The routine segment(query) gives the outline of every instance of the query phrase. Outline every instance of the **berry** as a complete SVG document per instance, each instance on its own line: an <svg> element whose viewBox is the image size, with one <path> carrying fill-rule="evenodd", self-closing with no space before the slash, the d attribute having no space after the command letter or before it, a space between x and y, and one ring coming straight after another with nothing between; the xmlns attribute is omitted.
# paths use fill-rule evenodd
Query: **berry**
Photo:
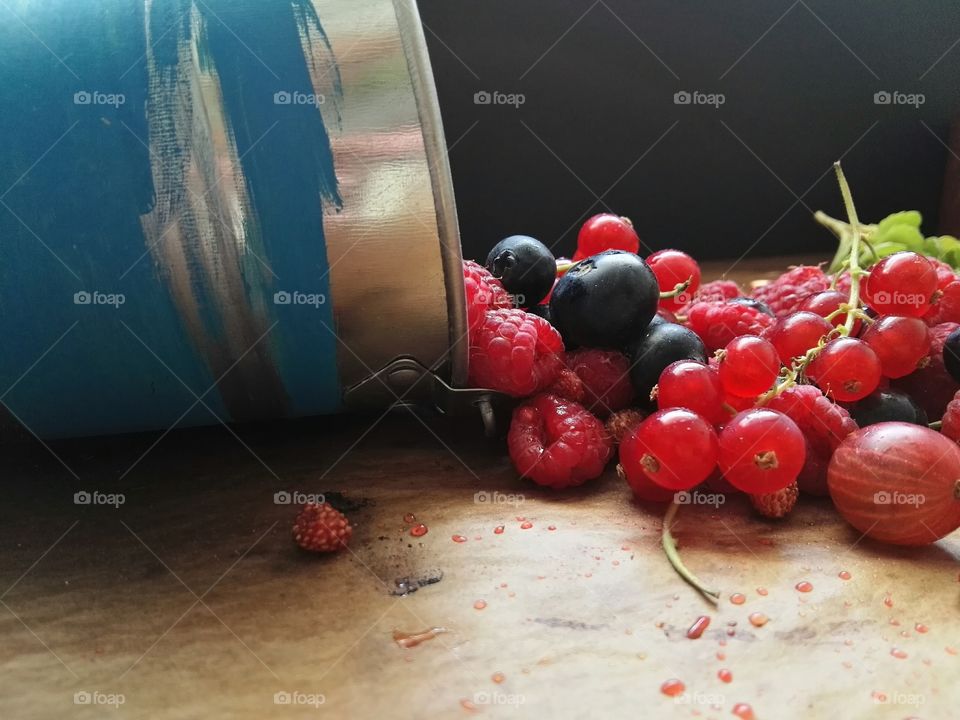
<svg viewBox="0 0 960 720"><path fill-rule="evenodd" d="M701 285L699 289L694 296L695 301L711 302L728 300L736 298L742 295L742 290L736 282L728 280L716 280Z"/></svg>
<svg viewBox="0 0 960 720"><path fill-rule="evenodd" d="M702 339L707 349L712 352L725 346L736 337L743 335L760 335L764 329L774 324L774 319L757 309L730 301L721 302L701 302L695 303L687 308L687 326Z"/></svg>
<svg viewBox="0 0 960 720"><path fill-rule="evenodd" d="M907 376L893 381L891 385L893 389L906 393L926 412L929 418L936 419L942 416L947 404L960 389L960 385L949 373L945 367L944 356L945 343L951 333L960 327L957 323L943 323L930 327L930 349L926 358L919 363L919 369Z"/></svg>
<svg viewBox="0 0 960 720"><path fill-rule="evenodd" d="M555 381L546 389L546 392L557 396L563 399L582 403L584 399L585 391L584 383L575 371L563 366L560 370Z"/></svg>
<svg viewBox="0 0 960 720"><path fill-rule="evenodd" d="M615 444L619 444L628 432L639 425L646 416L643 412L635 409L624 409L611 414L605 423L605 428Z"/></svg>
<svg viewBox="0 0 960 720"><path fill-rule="evenodd" d="M538 316L544 319L548 322L551 322L551 317L549 309L549 305L543 304L537 304L526 309L527 312Z"/></svg>
<svg viewBox="0 0 960 720"><path fill-rule="evenodd" d="M946 322L960 322L960 281L955 280L940 289L940 295L935 300L929 311L923 316L923 320L930 326Z"/></svg>
<svg viewBox="0 0 960 720"><path fill-rule="evenodd" d="M908 396L902 393L890 390L878 390L850 407L850 414L859 427L890 421L906 422L926 426L928 422L928 418L925 412Z"/></svg>
<svg viewBox="0 0 960 720"><path fill-rule="evenodd" d="M826 318L839 309L840 305L849 302L849 295L836 290L827 290L808 297L800 304L799 309L803 311L811 312L820 316ZM833 326L840 326L845 324L847 320L847 313L842 313L833 317L830 321ZM856 319L851 334L857 336L863 321Z"/></svg>
<svg viewBox="0 0 960 720"><path fill-rule="evenodd" d="M953 268L947 263L934 257L926 257L927 261L932 265L937 275L937 289L942 291L950 284L957 280L957 276Z"/></svg>
<svg viewBox="0 0 960 720"><path fill-rule="evenodd" d="M660 299L660 305L668 310L675 311L689 303L699 288L701 276L701 272L699 266L693 258L678 250L667 249L655 252L648 257L646 261L656 277L661 292L671 292L675 290L676 286L689 281L689 285L681 293L674 297Z"/></svg>
<svg viewBox="0 0 960 720"><path fill-rule="evenodd" d="M783 518L792 511L799 497L798 483L794 482L779 490L771 493L755 494L749 496L751 504L759 513L765 517L776 519Z"/></svg>
<svg viewBox="0 0 960 720"><path fill-rule="evenodd" d="M308 551L321 553L338 551L347 547L353 530L346 517L325 501L321 504L313 503L306 504L296 518L292 528L293 538L300 547Z"/></svg>
<svg viewBox="0 0 960 720"><path fill-rule="evenodd" d="M861 335L862 341L871 347L880 361L882 375L889 378L897 378L905 376L916 370L920 361L928 354L930 347L929 327L920 319L911 317L885 316L871 324Z"/></svg>
<svg viewBox="0 0 960 720"><path fill-rule="evenodd" d="M638 500L649 502L671 502L675 497L676 493L655 483L643 472L635 473L628 476L622 464L617 464L617 471L618 477L625 481L631 489Z"/></svg>
<svg viewBox="0 0 960 720"><path fill-rule="evenodd" d="M926 258L916 253L907 251L895 253L884 258L871 268L869 276L865 280L862 288L864 300L881 315L897 315L909 317L921 317L929 310L930 300L938 285L937 271Z"/></svg>
<svg viewBox="0 0 960 720"><path fill-rule="evenodd" d="M779 319L776 324L764 331L761 336L770 341L776 349L781 363L787 366L791 365L793 358L805 355L808 350L818 345L819 341L833 329L832 325L819 315L809 311L798 311L785 316Z"/></svg>
<svg viewBox="0 0 960 720"><path fill-rule="evenodd" d="M699 337L689 329L679 325L667 322L652 323L638 340L628 347L628 354L631 360L630 371L630 379L639 398L646 400L666 367L677 360L695 360L706 364L706 351Z"/></svg>
<svg viewBox="0 0 960 720"><path fill-rule="evenodd" d="M583 404L592 412L601 418L629 406L634 399L635 393L629 377L630 361L624 354L617 351L594 349L582 349L565 354L566 366L580 377L584 389Z"/></svg>
<svg viewBox="0 0 960 720"><path fill-rule="evenodd" d="M756 289L752 293L753 297L765 303L778 317L797 311L801 302L808 296L828 289L830 285L830 279L818 266L796 266L769 283Z"/></svg>
<svg viewBox="0 0 960 720"><path fill-rule="evenodd" d="M765 404L768 409L781 412L790 418L802 432L806 441L806 456L804 465L797 479L800 489L810 494L823 496L827 495L827 468L833 452L847 435L857 430L857 424L846 409L829 401L817 388L811 385L796 385L786 389Z"/></svg>
<svg viewBox="0 0 960 720"><path fill-rule="evenodd" d="M769 342L759 337L747 335L733 339L725 348L720 357L719 368L719 378L724 390L728 393L740 397L754 397L768 390L776 379L780 369L780 362L776 348Z"/></svg>
<svg viewBox="0 0 960 720"><path fill-rule="evenodd" d="M554 382L562 367L563 343L558 333L548 322L537 316L518 309L489 310L485 315L482 323L471 335L468 381L472 386L492 389L516 397L524 397L538 392Z"/></svg>
<svg viewBox="0 0 960 720"><path fill-rule="evenodd" d="M787 486L796 480L804 464L806 449L803 434L794 422L784 414L767 408L760 408L741 412L728 422L719 435L719 467L726 479L736 487L750 494L771 493Z"/></svg>
<svg viewBox="0 0 960 720"><path fill-rule="evenodd" d="M716 369L695 360L681 360L672 363L663 370L658 381L656 392L657 405L660 410L675 407L683 407L698 414L714 425L720 424L730 416L723 408L724 396L718 373Z"/></svg>
<svg viewBox="0 0 960 720"><path fill-rule="evenodd" d="M514 410L508 436L509 455L517 472L539 484L557 489L579 485L600 475L612 453L612 442L602 423L581 405L549 394L540 394L522 404Z"/></svg>
<svg viewBox="0 0 960 720"><path fill-rule="evenodd" d="M810 363L806 371L808 377L827 395L836 401L849 402L855 401L867 396L877 388L881 377L881 363L875 352L865 343L858 339L847 337L839 337L829 342Z"/></svg>
<svg viewBox="0 0 960 720"><path fill-rule="evenodd" d="M941 433L955 442L960 443L960 392L958 392L948 404L942 418Z"/></svg>
<svg viewBox="0 0 960 720"><path fill-rule="evenodd" d="M617 250L600 253L576 264L556 283L550 302L551 317L566 343L576 346L612 348L621 348L645 329L655 315L659 299L659 291L655 276L643 260L634 254Z"/></svg>
<svg viewBox="0 0 960 720"><path fill-rule="evenodd" d="M942 354L943 363L946 370L955 381L960 382L960 328L949 333L943 343Z"/></svg>
<svg viewBox="0 0 960 720"><path fill-rule="evenodd" d="M573 259L577 261L610 250L620 250L635 254L639 252L640 244L639 238L630 220L610 213L596 215L588 219L581 228L578 234L577 245L577 251Z"/></svg>
<svg viewBox="0 0 960 720"><path fill-rule="evenodd" d="M512 299L500 283L483 267L472 261L463 261L463 267L469 330L474 330L482 324L484 316L487 310L499 308L513 308Z"/></svg>
<svg viewBox="0 0 960 720"><path fill-rule="evenodd" d="M644 475L650 480L661 487L673 490L688 490L703 482L714 470L717 463L718 443L716 434L712 426L697 414L682 408L674 408L655 412L622 440L620 447L620 463L628 480Z"/></svg>
<svg viewBox="0 0 960 720"><path fill-rule="evenodd" d="M542 242L531 237L519 235L515 235L499 241L490 252L486 261L486 267L495 278L499 279L506 290L515 296L519 306L528 307L537 305L550 291L556 278L556 265L554 256Z"/></svg>

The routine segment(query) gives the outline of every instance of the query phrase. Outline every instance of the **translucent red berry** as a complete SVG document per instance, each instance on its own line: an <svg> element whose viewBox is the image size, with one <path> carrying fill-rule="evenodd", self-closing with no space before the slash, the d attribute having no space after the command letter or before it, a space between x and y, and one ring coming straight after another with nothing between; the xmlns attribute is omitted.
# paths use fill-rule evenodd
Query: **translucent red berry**
<svg viewBox="0 0 960 720"><path fill-rule="evenodd" d="M755 397L769 389L776 379L780 368L779 356L775 347L768 341L756 336L747 335L736 338L726 345L719 362L719 378L724 390L728 393L740 397Z"/></svg>
<svg viewBox="0 0 960 720"><path fill-rule="evenodd" d="M681 293L674 297L660 299L660 305L668 310L675 311L689 303L695 295L700 285L701 273L699 266L695 260L687 254L678 250L667 249L658 251L647 257L646 261L656 277L661 292L672 292L678 285L689 281L687 288Z"/></svg>
<svg viewBox="0 0 960 720"><path fill-rule="evenodd" d="M820 316L826 318L839 309L840 305L848 302L850 296L837 290L828 290L810 296L800 304L800 310L811 312ZM847 313L842 313L832 318L829 322L835 326L845 325L847 318ZM856 335L859 331L862 322L858 319L854 324L852 334Z"/></svg>
<svg viewBox="0 0 960 720"><path fill-rule="evenodd" d="M762 336L771 342L776 349L781 362L789 367L793 358L801 356L818 344L821 338L833 329L833 325L817 314L809 311L802 311L793 313L782 318L772 327L764 331Z"/></svg>
<svg viewBox="0 0 960 720"><path fill-rule="evenodd" d="M879 359L883 376L890 378L898 378L906 376L916 370L921 360L926 357L930 349L930 339L929 328L923 320L912 317L889 316L881 318L868 327L861 336L862 341L871 347Z"/></svg>
<svg viewBox="0 0 960 720"><path fill-rule="evenodd" d="M639 238L629 219L608 213L594 215L584 223L579 232L577 242L577 250L572 260L578 261L610 249L621 250L638 254L640 243Z"/></svg>
<svg viewBox="0 0 960 720"><path fill-rule="evenodd" d="M711 473L717 464L718 442L716 434L711 424L697 414L683 408L674 408L655 412L623 439L620 446L620 462L627 479L643 475L659 486L673 490L688 490L703 482Z"/></svg>
<svg viewBox="0 0 960 720"><path fill-rule="evenodd" d="M840 337L829 342L807 367L806 374L821 390L833 400L841 402L851 402L864 398L877 388L881 377L881 363L875 352L865 343L858 339L847 337Z"/></svg>
<svg viewBox="0 0 960 720"><path fill-rule="evenodd" d="M913 252L899 252L885 257L870 270L870 274L863 283L863 296L866 302L881 315L897 315L909 317L920 317L928 312L932 295L937 289L939 280L936 269L925 257Z"/></svg>
<svg viewBox="0 0 960 720"><path fill-rule="evenodd" d="M718 464L725 478L737 488L751 494L775 492L793 483L803 467L806 451L804 436L795 423L783 413L759 407L739 413L720 432Z"/></svg>
<svg viewBox="0 0 960 720"><path fill-rule="evenodd" d="M681 360L668 365L661 374L658 382L656 398L659 410L680 407L696 412L709 422L716 425L730 417L723 409L723 391L717 370L702 363L692 360Z"/></svg>

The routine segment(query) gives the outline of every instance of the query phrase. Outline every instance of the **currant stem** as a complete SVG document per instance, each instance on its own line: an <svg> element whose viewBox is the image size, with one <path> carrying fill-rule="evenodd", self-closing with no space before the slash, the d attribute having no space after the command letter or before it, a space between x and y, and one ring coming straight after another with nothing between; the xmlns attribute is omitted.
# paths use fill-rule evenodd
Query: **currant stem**
<svg viewBox="0 0 960 720"><path fill-rule="evenodd" d="M673 290L658 293L661 299L666 299L673 298L685 292L692 283L693 277L691 276L685 281L674 286Z"/></svg>
<svg viewBox="0 0 960 720"><path fill-rule="evenodd" d="M688 570L680 558L675 540L670 532L670 527L680 507L676 502L672 502L664 516L662 532L662 545L667 557L675 571L689 584L699 592L709 601L715 604L719 604L720 592L707 589L703 584L693 573Z"/></svg>
<svg viewBox="0 0 960 720"><path fill-rule="evenodd" d="M851 285L848 303L849 310L844 327L846 336L851 333L857 319L855 313L859 308L860 294L860 286L862 271L859 263L860 259L861 230L859 221L848 183L843 172L839 160L834 166L849 221L851 238L848 265L851 278Z"/></svg>

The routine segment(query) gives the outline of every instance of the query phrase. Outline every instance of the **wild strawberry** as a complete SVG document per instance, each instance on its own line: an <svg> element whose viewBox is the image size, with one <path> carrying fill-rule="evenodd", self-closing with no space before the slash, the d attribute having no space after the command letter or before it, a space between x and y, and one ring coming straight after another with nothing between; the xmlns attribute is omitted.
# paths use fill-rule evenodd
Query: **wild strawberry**
<svg viewBox="0 0 960 720"><path fill-rule="evenodd" d="M798 484L794 482L786 487L772 493L749 495L750 502L757 511L762 515L769 518L782 518L791 512L795 505L799 496Z"/></svg>
<svg viewBox="0 0 960 720"><path fill-rule="evenodd" d="M353 530L347 518L328 503L307 503L296 518L292 528L293 538L300 547L311 552L335 552L346 548L352 535Z"/></svg>

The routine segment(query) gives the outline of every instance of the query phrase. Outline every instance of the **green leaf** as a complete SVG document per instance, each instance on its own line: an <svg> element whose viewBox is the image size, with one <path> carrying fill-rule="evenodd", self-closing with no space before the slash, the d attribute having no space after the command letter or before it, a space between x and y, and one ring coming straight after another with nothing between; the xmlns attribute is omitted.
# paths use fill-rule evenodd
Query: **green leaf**
<svg viewBox="0 0 960 720"><path fill-rule="evenodd" d="M922 222L922 215L917 211L902 211L889 215L878 223L877 229L881 232L892 226L899 225L906 225L914 228L919 229Z"/></svg>

